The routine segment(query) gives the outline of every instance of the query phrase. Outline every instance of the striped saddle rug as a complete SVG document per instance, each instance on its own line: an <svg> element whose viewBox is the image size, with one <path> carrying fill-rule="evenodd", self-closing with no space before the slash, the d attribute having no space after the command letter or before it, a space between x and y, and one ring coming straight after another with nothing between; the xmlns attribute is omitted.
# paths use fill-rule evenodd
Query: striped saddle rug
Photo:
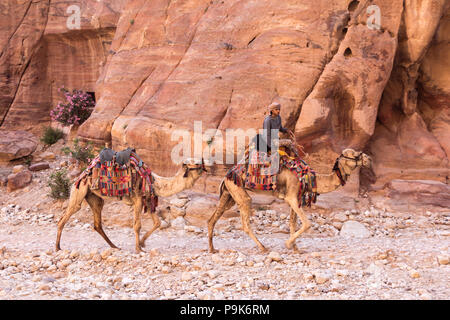
<svg viewBox="0 0 450 320"><path fill-rule="evenodd" d="M299 207L305 205L311 207L311 203L315 203L317 199L317 194L316 173L305 161L300 158L293 158L288 156L282 155L280 161L280 167L284 167L295 173L300 183L300 186L298 194L298 199Z"/></svg>
<svg viewBox="0 0 450 320"><path fill-rule="evenodd" d="M86 170L85 169L75 182L75 185L78 189L80 184L85 178L84 183L87 182L86 176L91 179L91 190L99 190L102 196L115 197L121 199L125 196L129 196L133 190L139 190L143 197L144 209L146 213L149 207L151 212L155 212L158 202L158 198L155 193L153 187L154 180L151 171L133 150L130 154L128 162L123 164L119 164L114 157L111 161L106 161L99 156L93 159Z"/></svg>
<svg viewBox="0 0 450 320"><path fill-rule="evenodd" d="M245 182L245 187L252 189L265 190L276 190L276 185L278 170L278 166L272 166L272 160L277 161L277 159L273 159L267 152L253 150L249 155L249 160Z"/></svg>
<svg viewBox="0 0 450 320"><path fill-rule="evenodd" d="M245 187L250 189L267 190L276 190L276 180L278 172L278 167L272 165L273 158L266 152L254 150L250 150L243 161L243 162L236 165L229 170L226 176L228 179L233 180L236 185Z"/></svg>
<svg viewBox="0 0 450 320"><path fill-rule="evenodd" d="M101 194L105 196L116 197L122 197L128 195L132 192L132 171L130 167L125 165L122 167L115 165L112 161L101 164L100 169L100 174L98 179L94 182L99 184L92 187L100 189Z"/></svg>
<svg viewBox="0 0 450 320"><path fill-rule="evenodd" d="M257 151L250 152L244 161L232 167L227 173L226 178L232 181L238 186L243 186L250 189L269 190L276 190L278 168L286 168L293 172L297 177L300 183L298 198L299 207L303 205L309 206L316 202L317 196L316 173L305 161L298 157L296 158L290 156L280 149L277 155L270 155L265 152ZM274 167L272 160L276 161L275 156L279 156L279 165Z"/></svg>

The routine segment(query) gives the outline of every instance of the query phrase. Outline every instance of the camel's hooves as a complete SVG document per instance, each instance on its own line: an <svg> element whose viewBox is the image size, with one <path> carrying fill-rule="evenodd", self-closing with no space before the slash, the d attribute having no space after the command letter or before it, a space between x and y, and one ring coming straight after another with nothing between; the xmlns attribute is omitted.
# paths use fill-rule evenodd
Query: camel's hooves
<svg viewBox="0 0 450 320"><path fill-rule="evenodd" d="M210 248L209 251L209 253L214 254L219 252L219 251L213 248Z"/></svg>
<svg viewBox="0 0 450 320"><path fill-rule="evenodd" d="M137 254L141 253L145 253L144 249L143 251L142 248L136 248L136 252Z"/></svg>
<svg viewBox="0 0 450 320"><path fill-rule="evenodd" d="M286 241L285 244L288 249L292 249L293 247L293 243L288 241Z"/></svg>
<svg viewBox="0 0 450 320"><path fill-rule="evenodd" d="M298 247L294 245L292 248L293 252L299 254L303 254L304 252L304 250L301 250L297 248Z"/></svg>
<svg viewBox="0 0 450 320"><path fill-rule="evenodd" d="M143 248L145 248L145 242L140 242L140 246Z"/></svg>
<svg viewBox="0 0 450 320"><path fill-rule="evenodd" d="M262 253L267 253L268 251L268 249L264 247L261 247L260 249Z"/></svg>

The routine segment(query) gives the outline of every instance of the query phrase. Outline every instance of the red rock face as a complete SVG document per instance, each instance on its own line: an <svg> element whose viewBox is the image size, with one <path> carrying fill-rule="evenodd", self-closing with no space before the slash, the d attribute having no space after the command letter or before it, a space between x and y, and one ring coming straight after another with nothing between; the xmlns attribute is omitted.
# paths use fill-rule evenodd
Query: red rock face
<svg viewBox="0 0 450 320"><path fill-rule="evenodd" d="M100 74L101 68L106 61L118 16L118 11L124 1L104 1L84 0L72 4L65 1L12 1L0 5L0 21L0 46L1 50L0 59L0 126L6 129L22 129L39 132L42 124L50 121L49 112L59 101L63 101L63 96L58 93L59 87L76 88L95 93L95 84ZM67 26L67 21L72 14L66 10L74 4L80 8L80 29L71 30Z"/></svg>
<svg viewBox="0 0 450 320"><path fill-rule="evenodd" d="M0 32L1 36L0 45L1 50L0 57L0 125L11 122L6 119L9 110L15 99L18 90L22 83L22 80L33 56L39 51L40 43L45 27L49 6L48 1L19 1L11 0L6 3L2 2L0 13Z"/></svg>
<svg viewBox="0 0 450 320"><path fill-rule="evenodd" d="M396 180L394 179L387 184L387 196L388 196L394 199L403 199L407 198L411 203L427 203L440 206L446 208L450 207L450 185L431 180Z"/></svg>
<svg viewBox="0 0 450 320"><path fill-rule="evenodd" d="M48 112L60 99L56 88L63 86L96 92L97 105L90 119L79 128L79 137L101 143L110 142L117 149L133 146L154 171L163 174L172 174L177 166L169 158L177 141L171 141L172 133L178 129L193 129L194 121L202 121L203 129L261 128L267 106L274 101L282 103L281 115L285 125L295 132L297 140L331 169L335 157L345 148L364 150L373 157L375 178L373 188L381 187L390 179L431 179L444 181L449 172L450 79L448 42L449 28L449 6L444 0L414 1L309 1L167 0L79 1L81 9L81 30L67 30L67 1L11 2L1 5L0 14L10 17L10 23L0 22L2 55L0 59L0 117L2 128L32 127L48 118ZM376 5L380 12L381 26L378 30L370 27L374 15L368 5Z"/></svg>
<svg viewBox="0 0 450 320"><path fill-rule="evenodd" d="M401 178L412 179L433 179L445 182L450 175L448 159L449 155L450 109L450 57L449 53L450 9L449 4L445 5L445 1L412 1L405 4L403 21L399 30L399 44L392 74L384 90L379 109L375 131L367 147L374 159L374 168L378 188L388 181Z"/></svg>

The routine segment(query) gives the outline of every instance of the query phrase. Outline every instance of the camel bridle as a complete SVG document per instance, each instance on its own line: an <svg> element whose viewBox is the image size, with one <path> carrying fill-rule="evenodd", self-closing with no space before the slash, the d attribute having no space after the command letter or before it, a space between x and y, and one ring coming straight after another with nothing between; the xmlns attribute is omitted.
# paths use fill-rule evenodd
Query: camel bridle
<svg viewBox="0 0 450 320"><path fill-rule="evenodd" d="M188 172L193 170L207 172L203 159L202 160L201 166L193 168L191 168L187 167L184 175L185 179L188 175Z"/></svg>
<svg viewBox="0 0 450 320"><path fill-rule="evenodd" d="M338 177L342 186L344 186L348 180L349 174L346 173L342 174L342 172L339 166L339 160L343 158L349 160L355 161L355 169L359 165L363 166L362 157L362 153L363 155L362 151L356 158L348 157L342 154L336 159L334 166L332 170L336 172L336 174ZM361 163L360 164L357 162L361 161Z"/></svg>

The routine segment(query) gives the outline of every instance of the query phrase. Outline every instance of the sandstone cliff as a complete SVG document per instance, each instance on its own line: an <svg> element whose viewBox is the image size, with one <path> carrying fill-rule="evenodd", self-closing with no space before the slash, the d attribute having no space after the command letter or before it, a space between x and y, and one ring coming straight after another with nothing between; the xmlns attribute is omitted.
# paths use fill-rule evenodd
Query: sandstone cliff
<svg viewBox="0 0 450 320"><path fill-rule="evenodd" d="M28 130L36 130L43 121L49 121L49 110L62 100L57 91L62 86L94 92L96 83L101 67L105 62L114 33L123 1L106 1L98 2L93 0L73 1L80 9L80 29L69 29L66 22L72 13L67 10L72 3L65 1L39 1L7 0L0 3L0 128L9 129L24 128Z"/></svg>
<svg viewBox="0 0 450 320"><path fill-rule="evenodd" d="M177 141L170 141L172 131L182 128L193 129L194 120L202 121L203 129L260 128L268 104L276 100L283 105L282 116L288 127L294 130L298 141L316 156L318 171L329 171L335 158L345 146L364 150L374 156L374 175L363 171L360 181L365 188L379 188L392 179L431 179L445 182L449 174L450 78L449 48L450 8L449 1L439 0L310 1L228 0L175 0L72 1L81 7L81 30L68 30L66 26L68 2L64 1L29 1L10 0L0 5L0 87L0 128L29 128L48 119L48 111L60 98L56 90L61 86L95 92L98 104L90 119L79 130L80 137L99 142L112 141L114 149L132 145L161 174L173 172L175 166L170 160L170 153ZM379 28L371 27L374 12L369 6L378 7L381 19Z"/></svg>

